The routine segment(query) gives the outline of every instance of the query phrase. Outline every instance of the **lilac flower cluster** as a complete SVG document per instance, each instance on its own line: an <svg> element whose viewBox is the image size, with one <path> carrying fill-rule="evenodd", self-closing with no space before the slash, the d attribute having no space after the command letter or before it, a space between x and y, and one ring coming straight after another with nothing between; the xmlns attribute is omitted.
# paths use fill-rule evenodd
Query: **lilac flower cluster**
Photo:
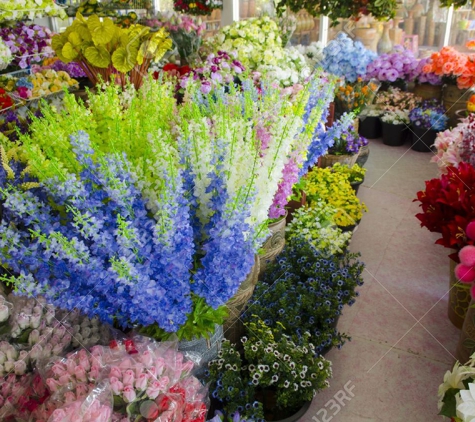
<svg viewBox="0 0 475 422"><path fill-rule="evenodd" d="M442 131L446 129L449 120L445 113L445 109L437 100L428 100L423 102L421 106L410 111L409 116L410 122L414 127L429 130Z"/></svg>
<svg viewBox="0 0 475 422"><path fill-rule="evenodd" d="M37 25L29 25L22 22L18 22L12 27L8 27L0 28L0 36L10 49L13 56L13 60L11 65L18 66L23 69L27 68L33 63L41 62L44 58L54 56L51 46L51 41L52 33L48 28Z"/></svg>
<svg viewBox="0 0 475 422"><path fill-rule="evenodd" d="M367 65L366 78L369 79L374 78L382 82L410 81L415 70L418 66L418 61L415 57L412 51L405 50L401 47L395 47L393 52L380 55L380 56Z"/></svg>
<svg viewBox="0 0 475 422"><path fill-rule="evenodd" d="M432 72L428 73L424 72L424 67L429 64L431 58L424 58L419 61L417 66L411 74L410 73L409 80L410 80L420 84L425 83L432 85L442 85L442 78L438 75Z"/></svg>
<svg viewBox="0 0 475 422"><path fill-rule="evenodd" d="M323 49L323 59L320 64L325 71L344 78L349 82L355 82L358 77L365 77L367 67L377 56L375 53L365 48L361 42L355 42L344 33L340 32L335 39L329 42L327 46Z"/></svg>
<svg viewBox="0 0 475 422"><path fill-rule="evenodd" d="M77 136L71 137L71 145L82 170L79 176L61 173L61 177L45 180L41 189L23 191L5 178L13 172L18 175L18 164L7 165L2 159L0 198L4 201L4 213L0 228L0 260L16 274L14 280L18 293L36 296L43 292L48 302L69 310L78 309L90 317L98 316L102 321L111 322L115 319L125 328L135 324L148 325L155 323L168 332L176 331L186 320L186 316L191 310L189 274L192 265L193 245L186 236L164 243L156 233L156 222L148 216L145 202L133 184L127 160L117 155L101 156L96 163L92 159L93 151L87 133L79 132ZM185 207L177 215L179 225L186 224ZM51 203L63 211L59 214L51 207ZM16 179L18 184L23 182L21 173ZM179 186L178 194L183 193Z"/></svg>
<svg viewBox="0 0 475 422"><path fill-rule="evenodd" d="M340 119L335 122L332 127L328 129L324 136L328 143L332 142L332 146L329 150L329 153L338 155L353 154L357 153L361 147L367 145L368 143L367 139L360 136L353 126L355 115L352 113L344 113Z"/></svg>

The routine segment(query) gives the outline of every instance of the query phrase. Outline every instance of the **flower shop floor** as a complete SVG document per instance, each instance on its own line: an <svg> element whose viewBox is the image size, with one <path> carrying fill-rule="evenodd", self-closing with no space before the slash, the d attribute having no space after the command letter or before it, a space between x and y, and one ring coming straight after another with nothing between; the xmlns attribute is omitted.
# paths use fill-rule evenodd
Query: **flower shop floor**
<svg viewBox="0 0 475 422"><path fill-rule="evenodd" d="M398 422L431 422L444 419L437 415L437 390L446 370L452 367L460 330L452 325L447 316L449 261L447 249L433 243L438 236L420 227L415 215L418 211L418 204L412 202L418 190L424 189L424 181L438 176L437 165L429 162L432 153L413 152L408 146L394 147L385 146L381 140L370 140L370 156L365 166L368 170L364 184L360 187L359 196L367 205L369 209L354 234L351 246L352 252L361 252L366 268L364 275L365 285L359 289L360 296L352 307L345 309L339 323L339 330L350 335L353 340L345 344L341 350L332 350L326 357L333 362L333 376L330 387L315 397L310 408L300 421L305 422L362 422L375 421Z"/></svg>

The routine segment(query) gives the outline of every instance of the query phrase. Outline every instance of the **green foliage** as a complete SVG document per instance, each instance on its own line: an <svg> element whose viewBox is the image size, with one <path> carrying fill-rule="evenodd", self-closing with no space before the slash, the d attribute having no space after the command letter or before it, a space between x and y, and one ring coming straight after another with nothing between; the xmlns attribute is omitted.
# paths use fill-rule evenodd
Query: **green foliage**
<svg viewBox="0 0 475 422"><path fill-rule="evenodd" d="M222 306L215 310L207 304L203 298L193 295L193 312L189 314L186 323L180 327L176 333L168 333L155 324L145 327L139 328L139 332L143 334L151 337L159 341L164 341L174 334L181 340L191 340L195 338L203 337L209 339L215 330L215 325L222 325L228 316L226 307Z"/></svg>

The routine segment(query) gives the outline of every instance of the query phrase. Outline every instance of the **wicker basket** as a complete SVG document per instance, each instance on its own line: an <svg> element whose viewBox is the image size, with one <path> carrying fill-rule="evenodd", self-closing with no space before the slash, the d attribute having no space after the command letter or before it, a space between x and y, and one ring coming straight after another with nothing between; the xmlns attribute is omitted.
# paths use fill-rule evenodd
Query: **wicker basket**
<svg viewBox="0 0 475 422"><path fill-rule="evenodd" d="M234 297L228 301L226 305L228 310L229 316L223 325L224 333L225 338L231 341L231 343L239 344L239 343L244 331L244 326L240 318L241 313L244 309L246 305L253 293L258 280L260 264L258 255L255 258L255 263L245 281L242 283Z"/></svg>
<svg viewBox="0 0 475 422"><path fill-rule="evenodd" d="M351 155L339 155L327 154L321 157L320 156L319 165L321 168L332 167L336 163L347 164L350 168L355 164L359 154L358 153Z"/></svg>
<svg viewBox="0 0 475 422"><path fill-rule="evenodd" d="M265 252L259 257L260 262L260 266L259 277L265 272L267 265L274 261L277 256L281 253L285 245L285 234L286 220L288 213L286 210L285 216L284 216L278 221L269 225L269 229L271 233L271 235L265 242L262 247Z"/></svg>

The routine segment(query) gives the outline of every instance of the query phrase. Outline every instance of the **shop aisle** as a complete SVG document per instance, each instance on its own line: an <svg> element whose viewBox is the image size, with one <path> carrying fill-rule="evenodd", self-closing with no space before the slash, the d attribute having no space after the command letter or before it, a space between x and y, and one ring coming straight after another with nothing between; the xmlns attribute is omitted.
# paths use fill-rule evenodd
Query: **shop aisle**
<svg viewBox="0 0 475 422"><path fill-rule="evenodd" d="M437 164L429 163L432 153L420 153L409 150L409 146L391 147L383 145L381 140L371 140L370 155L366 165L368 170L365 181L358 194L369 208L353 237L351 248L353 252L361 252L366 268L364 276L365 285L359 289L360 295L353 307L345 309L338 328L352 337L352 341L345 344L341 350L332 350L327 356L333 363L333 377L330 388L317 395L301 422L366 422L370 421L401 422L432 422L443 419L437 415L437 390L445 371L452 368L459 332L447 318L449 266L448 250L433 243L438 236L421 227L415 216L419 206L412 202L418 190L424 189L424 181L438 176Z"/></svg>

